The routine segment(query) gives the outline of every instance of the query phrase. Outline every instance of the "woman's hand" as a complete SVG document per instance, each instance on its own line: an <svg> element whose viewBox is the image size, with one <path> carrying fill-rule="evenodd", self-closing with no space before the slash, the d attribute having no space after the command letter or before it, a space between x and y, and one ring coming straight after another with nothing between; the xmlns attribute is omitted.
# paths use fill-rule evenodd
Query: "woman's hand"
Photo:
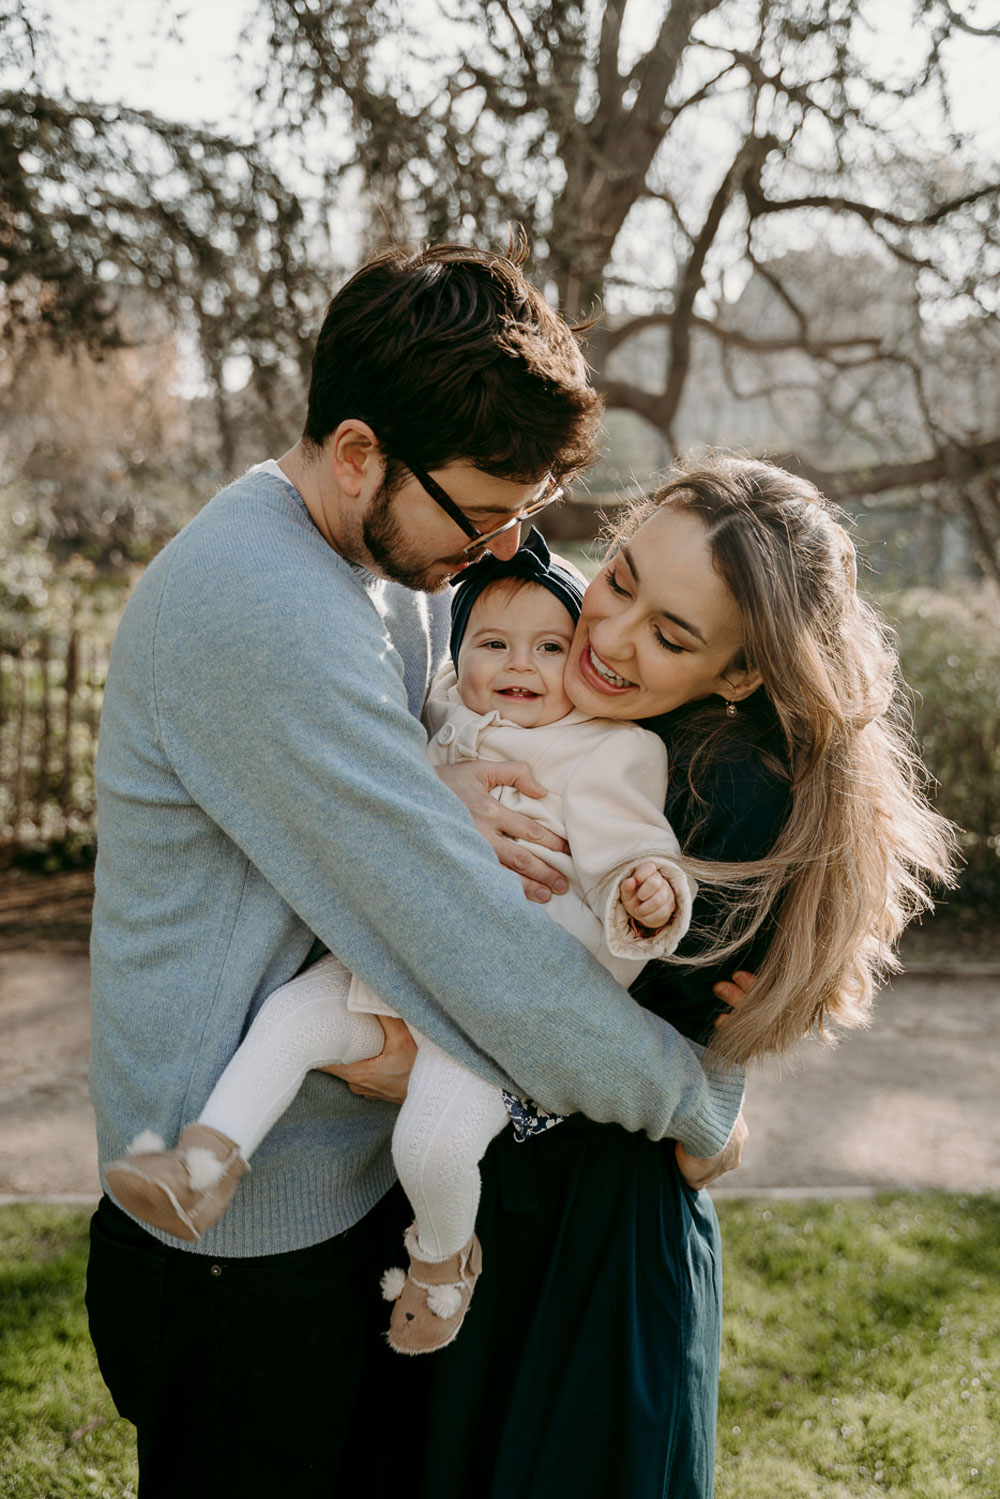
<svg viewBox="0 0 1000 1499"><path fill-rule="evenodd" d="M740 1165L743 1149L749 1137L749 1131L741 1110L726 1146L717 1155L710 1158L696 1158L689 1155L679 1143L674 1146L679 1169L690 1186L699 1191L718 1177ZM716 997L735 1009L747 998L757 977L748 971L741 970L734 973L730 981L720 981L712 987ZM724 1026L729 1018L729 1014L721 1014L714 1023L716 1027Z"/></svg>
<svg viewBox="0 0 1000 1499"><path fill-rule="evenodd" d="M737 1008L748 997L756 980L756 975L747 971L737 971L732 976L731 981L721 981L715 984L712 991L715 996L733 1009ZM728 1014L722 1013L715 1022L716 1027L724 1025L729 1018Z"/></svg>
<svg viewBox="0 0 1000 1499"><path fill-rule="evenodd" d="M717 1155L709 1158L696 1158L688 1154L680 1143L675 1144L675 1153L679 1168L689 1186L696 1190L701 1190L727 1171L735 1169L740 1165L743 1149L750 1135L741 1111L736 1120L733 1130L727 1143Z"/></svg>
<svg viewBox="0 0 1000 1499"><path fill-rule="evenodd" d="M416 1043L404 1022L397 1018L377 1015L385 1036L385 1044L380 1055L351 1064L333 1065L319 1069L344 1080L352 1092L366 1099L402 1103L406 1096L410 1073L416 1056Z"/></svg>
<svg viewBox="0 0 1000 1499"><path fill-rule="evenodd" d="M468 761L437 767L439 777L463 802L472 816L478 831L489 842L501 864L520 875L526 898L541 903L548 901L552 893L563 894L569 886L563 874L514 840L525 839L561 853L569 853L569 843L533 819L504 805L489 793L498 786L512 786L528 797L539 798L546 796L546 788L538 783L525 762Z"/></svg>

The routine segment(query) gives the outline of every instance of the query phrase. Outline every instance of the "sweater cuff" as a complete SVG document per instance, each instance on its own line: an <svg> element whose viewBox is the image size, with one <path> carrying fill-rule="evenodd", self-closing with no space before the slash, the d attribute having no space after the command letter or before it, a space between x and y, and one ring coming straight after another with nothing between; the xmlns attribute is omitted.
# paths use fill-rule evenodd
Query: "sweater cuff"
<svg viewBox="0 0 1000 1499"><path fill-rule="evenodd" d="M707 1050L694 1041L687 1042L702 1062L705 1086L697 1100L675 1118L674 1136L689 1154L701 1160L719 1154L728 1142L743 1104L746 1084L746 1075L743 1068L706 1061Z"/></svg>

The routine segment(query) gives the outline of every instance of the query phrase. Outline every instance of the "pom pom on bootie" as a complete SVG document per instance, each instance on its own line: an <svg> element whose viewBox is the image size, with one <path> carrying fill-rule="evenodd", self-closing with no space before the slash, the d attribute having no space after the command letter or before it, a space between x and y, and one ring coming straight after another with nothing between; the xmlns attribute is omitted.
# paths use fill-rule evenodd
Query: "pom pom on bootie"
<svg viewBox="0 0 1000 1499"><path fill-rule="evenodd" d="M406 1272L400 1267L391 1267L384 1272L380 1284L383 1299L389 1302L395 1302L402 1293L406 1280Z"/></svg>

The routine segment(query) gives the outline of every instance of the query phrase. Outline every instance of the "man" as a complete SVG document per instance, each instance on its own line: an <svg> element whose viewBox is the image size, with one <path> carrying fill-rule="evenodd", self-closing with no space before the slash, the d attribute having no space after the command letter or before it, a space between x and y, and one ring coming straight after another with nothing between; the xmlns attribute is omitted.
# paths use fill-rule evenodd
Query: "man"
<svg viewBox="0 0 1000 1499"><path fill-rule="evenodd" d="M263 998L309 960L317 938L437 1044L493 1081L509 1079L548 1107L679 1139L697 1158L723 1149L739 1112L741 1079L703 1072L696 1053L672 1030L638 1007L572 939L524 900L458 802L428 768L418 713L446 640L444 587L484 547L508 557L519 544L519 520L554 499L562 479L594 460L600 408L571 332L508 259L448 245L412 255L396 250L371 261L333 298L316 346L304 436L279 462L260 465L217 496L147 569L123 616L109 672L98 761L100 840L94 920L92 1088L103 1164L120 1155L146 1126L173 1140L200 1108ZM100 1363L120 1411L137 1425L142 1494L326 1493L352 1414L364 1349L360 1290L381 1269L373 1247L394 1219L381 1201L393 1183L388 1147L394 1111L387 1103L360 1102L339 1082L314 1073L259 1151L226 1216L192 1249L141 1230L106 1198L95 1217L87 1302ZM401 1025L380 1060L351 1075L367 1097L401 1097L409 1054ZM513 844L505 856L542 894L545 869ZM500 834L531 834L531 819L508 818Z"/></svg>

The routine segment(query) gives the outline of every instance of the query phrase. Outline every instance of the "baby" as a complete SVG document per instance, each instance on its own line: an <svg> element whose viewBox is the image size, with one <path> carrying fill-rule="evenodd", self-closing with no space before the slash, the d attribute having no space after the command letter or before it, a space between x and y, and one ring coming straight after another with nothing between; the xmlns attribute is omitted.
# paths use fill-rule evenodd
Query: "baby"
<svg viewBox="0 0 1000 1499"><path fill-rule="evenodd" d="M524 810L570 844L567 856L538 850L566 876L570 888L547 905L551 915L587 946L622 984L630 984L647 958L671 953L688 928L694 885L674 861L680 847L664 815L667 758L659 738L634 724L591 718L574 709L564 691L562 674L584 595L582 579L551 558L543 538L534 529L514 558L503 562L488 554L459 577L452 604L451 669L443 669L432 686L425 715L432 736L427 754L435 765L467 759L525 760L548 793ZM295 1095L309 1069L375 1056L385 1040L377 1016L394 1012L330 954L269 996L198 1118L184 1129L174 1151L147 1131L105 1173L119 1204L141 1221L191 1242L221 1217L248 1167L247 1160ZM520 1139L556 1125L558 1118L485 1082L416 1031L417 1055L392 1139L393 1162L416 1216L404 1239L410 1268L386 1271L382 1292L394 1302L388 1342L401 1353L424 1353L452 1342L466 1313L482 1262L475 1224L480 1190L479 1163L491 1139L512 1119ZM521 795L513 788L498 788L503 801L517 806Z"/></svg>

